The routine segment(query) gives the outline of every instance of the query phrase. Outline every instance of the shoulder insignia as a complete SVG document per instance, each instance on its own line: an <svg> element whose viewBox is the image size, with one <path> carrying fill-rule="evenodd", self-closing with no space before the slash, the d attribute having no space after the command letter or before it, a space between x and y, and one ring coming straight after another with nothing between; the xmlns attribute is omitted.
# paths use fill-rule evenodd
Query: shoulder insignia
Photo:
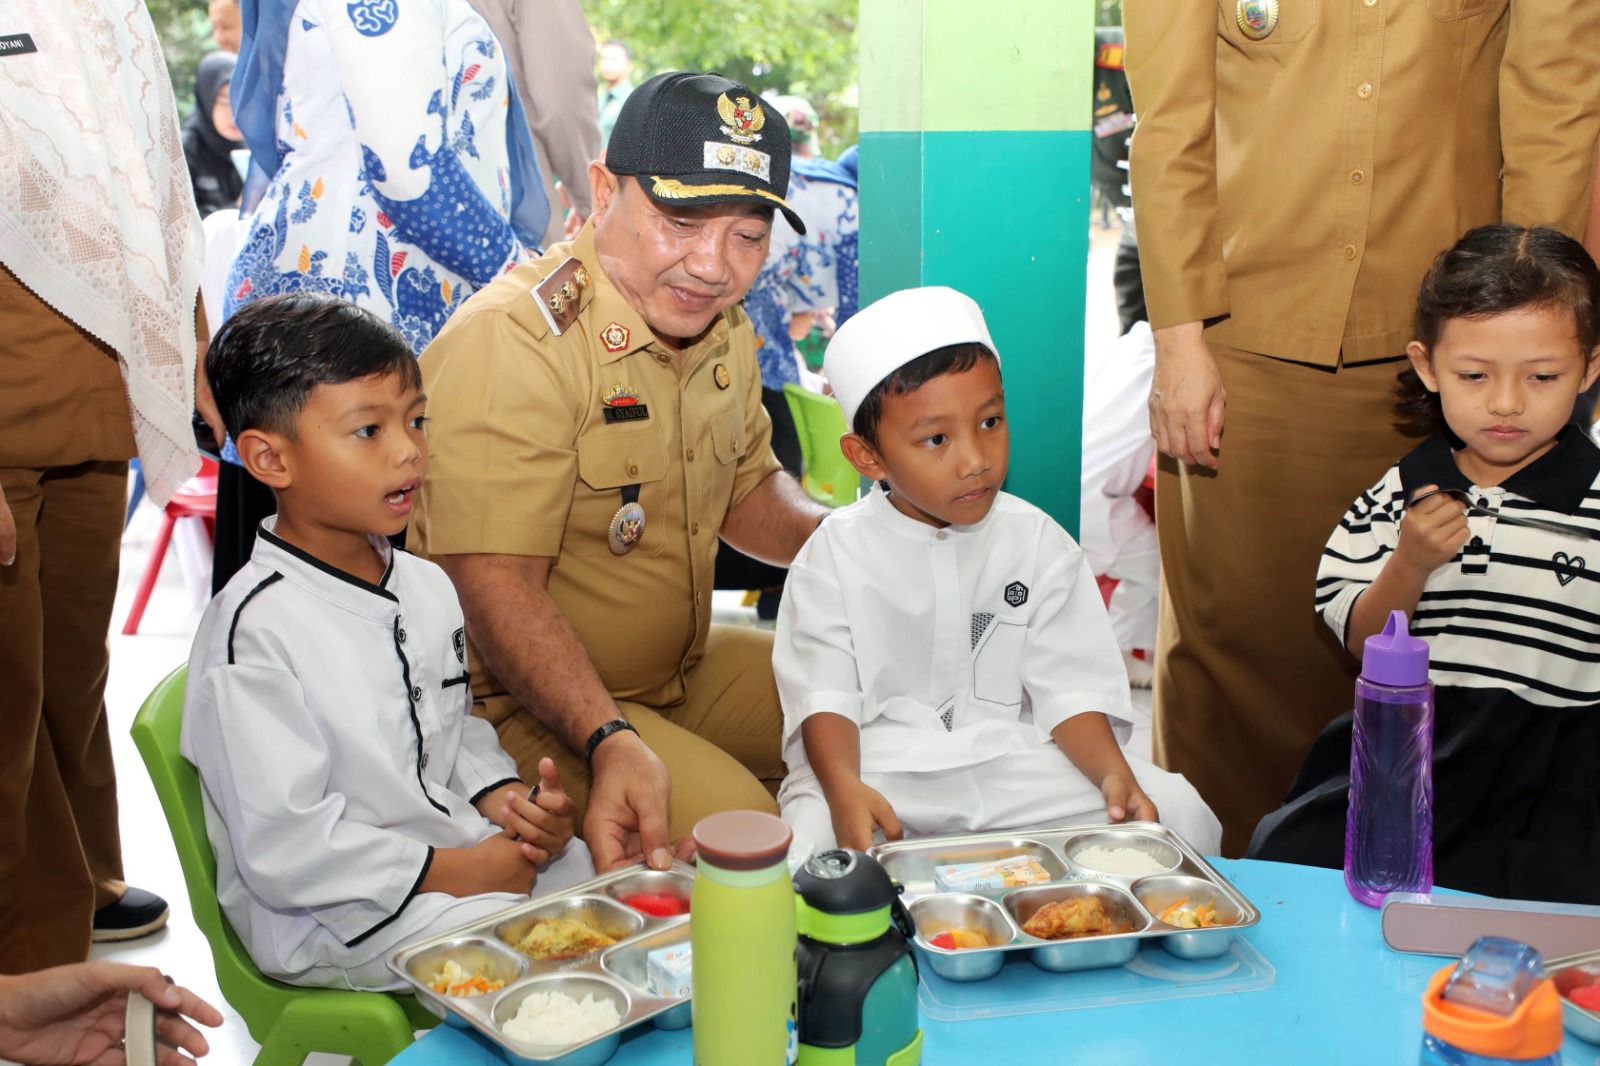
<svg viewBox="0 0 1600 1066"><path fill-rule="evenodd" d="M569 257L538 285L533 288L532 295L553 334L559 337L572 325L579 313L582 293L592 284L589 272L582 262L574 257Z"/></svg>

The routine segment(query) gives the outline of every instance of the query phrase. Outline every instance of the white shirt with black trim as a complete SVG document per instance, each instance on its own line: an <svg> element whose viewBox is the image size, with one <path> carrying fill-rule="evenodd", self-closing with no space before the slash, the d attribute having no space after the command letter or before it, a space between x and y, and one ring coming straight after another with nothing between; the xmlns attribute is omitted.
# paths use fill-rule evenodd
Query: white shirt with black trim
<svg viewBox="0 0 1600 1066"><path fill-rule="evenodd" d="M465 900L437 893L417 894L437 847L465 849L500 831L472 806L474 800L519 776L490 724L472 716L461 610L450 580L437 565L372 541L388 564L377 586L326 565L274 535L271 518L262 526L250 561L211 603L199 626L190 660L180 751L200 770L208 835L217 859L217 892L224 913L264 973L297 983L340 984L339 973L373 959L456 913ZM526 897L496 894L469 898L503 907Z"/></svg>
<svg viewBox="0 0 1600 1066"><path fill-rule="evenodd" d="M1407 499L1425 485L1464 489L1494 516L1468 515L1471 538L1454 559L1430 575L1412 621L1411 632L1429 641L1431 678L1439 686L1509 690L1536 704L1558 707L1600 703L1600 541L1513 524L1500 516L1524 516L1600 533L1600 450L1577 426L1568 426L1552 450L1496 487L1474 486L1456 465L1452 448L1460 443L1443 433L1434 435L1393 467L1353 504L1329 539L1317 574L1316 609L1343 642L1354 601L1375 579L1397 545Z"/></svg>
<svg viewBox="0 0 1600 1066"><path fill-rule="evenodd" d="M877 488L864 499L832 513L807 542L790 568L774 640L774 670L785 716L785 756L792 775L807 765L799 730L805 718L824 711L846 716L860 728L862 770L925 772L975 766L1006 755L1052 744L1051 729L1081 712L1105 712L1122 744L1142 716L1131 706L1127 678L1099 591L1080 548L1053 519L1029 503L1002 492L983 521L969 526L934 527L902 514Z"/></svg>

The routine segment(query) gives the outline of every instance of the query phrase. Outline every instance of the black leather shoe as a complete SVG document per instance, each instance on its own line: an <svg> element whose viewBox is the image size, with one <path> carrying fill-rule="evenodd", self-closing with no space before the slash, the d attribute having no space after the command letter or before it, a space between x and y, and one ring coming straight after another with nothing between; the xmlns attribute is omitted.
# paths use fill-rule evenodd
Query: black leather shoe
<svg viewBox="0 0 1600 1066"><path fill-rule="evenodd" d="M166 901L152 892L129 886L120 900L96 910L93 919L92 941L97 942L116 942L136 939L155 933L167 923L170 911Z"/></svg>

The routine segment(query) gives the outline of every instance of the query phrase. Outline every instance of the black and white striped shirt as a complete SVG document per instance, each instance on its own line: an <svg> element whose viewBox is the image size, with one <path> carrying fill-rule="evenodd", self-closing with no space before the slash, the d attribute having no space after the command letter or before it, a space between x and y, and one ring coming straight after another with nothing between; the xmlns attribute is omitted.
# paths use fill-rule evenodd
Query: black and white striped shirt
<svg viewBox="0 0 1600 1066"><path fill-rule="evenodd" d="M1511 524L1498 516L1520 515L1600 532L1600 449L1576 426L1568 426L1552 450L1496 487L1477 487L1456 467L1450 436L1439 432L1409 454L1357 499L1327 542L1318 572L1316 609L1343 642L1354 601L1376 578L1396 546L1407 499L1425 484L1469 490L1475 503L1494 512L1494 517L1467 516L1472 537L1454 559L1431 574L1412 620L1411 633L1429 640L1432 678L1436 685L1509 690L1538 705L1560 707L1600 703L1600 541Z"/></svg>

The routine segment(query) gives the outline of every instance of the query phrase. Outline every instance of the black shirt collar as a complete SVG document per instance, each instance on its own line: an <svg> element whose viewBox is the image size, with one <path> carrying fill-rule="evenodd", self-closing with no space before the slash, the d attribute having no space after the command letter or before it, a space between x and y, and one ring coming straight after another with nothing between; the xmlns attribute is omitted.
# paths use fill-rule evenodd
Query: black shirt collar
<svg viewBox="0 0 1600 1066"><path fill-rule="evenodd" d="M385 570L378 584L374 584L323 561L313 556L278 536L270 527L275 524L275 517L270 517L262 522L257 535L275 547L316 570L347 583L355 588L393 602L398 602L398 598L388 587L394 566L393 551L379 549L385 560Z"/></svg>
<svg viewBox="0 0 1600 1066"><path fill-rule="evenodd" d="M1506 491L1534 501L1544 508L1571 515L1579 509L1600 473L1600 449L1579 426L1570 423L1559 432L1555 448L1504 481L1501 486ZM1408 498L1420 487L1430 484L1469 491L1475 486L1456 464L1453 451L1463 446L1461 441L1446 429L1436 432L1399 463L1402 485Z"/></svg>

